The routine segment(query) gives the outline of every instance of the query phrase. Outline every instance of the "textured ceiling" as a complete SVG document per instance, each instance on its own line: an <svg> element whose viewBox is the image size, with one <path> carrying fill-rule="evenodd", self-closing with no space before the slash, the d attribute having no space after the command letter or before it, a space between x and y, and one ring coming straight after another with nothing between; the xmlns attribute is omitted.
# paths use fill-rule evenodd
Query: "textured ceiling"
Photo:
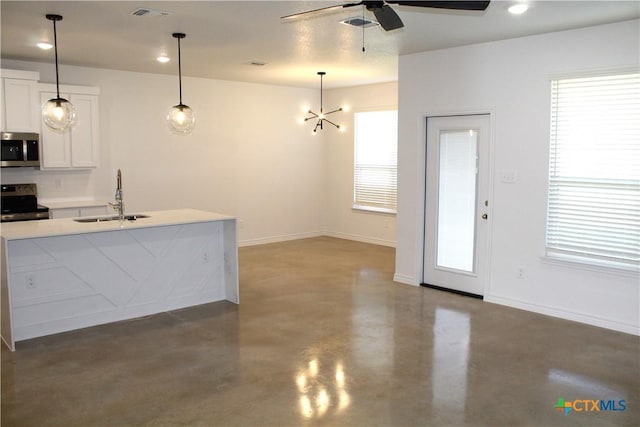
<svg viewBox="0 0 640 427"><path fill-rule="evenodd" d="M363 14L363 8L356 7L296 20L282 22L281 16L342 2L266 1L1 1L1 59L53 62L53 51L43 51L35 47L36 42L53 38L52 23L44 18L46 13L57 13L65 17L58 25L59 62L65 64L164 74L177 74L177 61L161 64L155 59L164 52L174 59L177 54L177 42L170 34L182 31L188 35L182 42L183 74L189 76L313 88L318 86L317 71L326 71L325 88L341 87L397 80L398 55L634 19L640 17L640 1L533 1L528 12L519 16L508 14L507 8L513 1L492 1L485 12L460 12L400 6L393 6L405 24L404 28L388 33L377 27L364 30L340 24L339 20ZM140 7L170 12L169 16L135 16L130 13ZM264 66L249 65L253 61L266 62ZM362 53L363 37L366 50Z"/></svg>

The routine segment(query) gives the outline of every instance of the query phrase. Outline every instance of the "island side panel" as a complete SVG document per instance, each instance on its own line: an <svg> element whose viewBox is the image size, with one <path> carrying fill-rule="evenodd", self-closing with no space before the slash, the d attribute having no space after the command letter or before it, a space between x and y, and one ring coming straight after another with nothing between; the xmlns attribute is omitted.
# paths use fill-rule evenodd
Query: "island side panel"
<svg viewBox="0 0 640 427"><path fill-rule="evenodd" d="M15 350L12 327L11 314L10 292L8 282L9 273L8 270L6 239L2 238L0 242L1 276L0 299L0 311L1 309L0 318L1 324L0 331L2 339L11 350Z"/></svg>
<svg viewBox="0 0 640 427"><path fill-rule="evenodd" d="M237 223L235 219L224 220L224 260L225 282L225 291L226 299L239 305L239 288L238 265Z"/></svg>
<svg viewBox="0 0 640 427"><path fill-rule="evenodd" d="M13 293L12 306L13 312L12 323L15 341L207 303L226 299L227 281L235 279L235 286L237 290L237 256L233 257L236 262L236 272L227 273L226 259L226 228L223 220L188 224L39 238L10 241L7 247L9 264L8 289Z"/></svg>

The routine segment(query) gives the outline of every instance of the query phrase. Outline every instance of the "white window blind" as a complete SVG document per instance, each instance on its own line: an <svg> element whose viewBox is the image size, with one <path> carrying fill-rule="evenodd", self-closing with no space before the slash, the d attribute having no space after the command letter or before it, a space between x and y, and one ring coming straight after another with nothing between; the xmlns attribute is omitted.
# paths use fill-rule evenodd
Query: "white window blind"
<svg viewBox="0 0 640 427"><path fill-rule="evenodd" d="M563 257L598 265L612 265L636 270L640 264L640 74L634 73L582 78L553 80L551 98L550 168L546 243L548 256Z"/></svg>
<svg viewBox="0 0 640 427"><path fill-rule="evenodd" d="M354 208L394 213L396 212L397 187L397 110L355 113L355 126L354 132L355 138L354 195Z"/></svg>

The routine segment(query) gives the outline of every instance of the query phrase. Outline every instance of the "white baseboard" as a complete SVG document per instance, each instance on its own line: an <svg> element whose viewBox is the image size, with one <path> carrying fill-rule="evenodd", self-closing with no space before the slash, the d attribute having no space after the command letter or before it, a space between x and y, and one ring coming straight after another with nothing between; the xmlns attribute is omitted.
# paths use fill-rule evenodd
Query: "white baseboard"
<svg viewBox="0 0 640 427"><path fill-rule="evenodd" d="M640 327L635 325L627 324L596 317L545 306L542 306L521 301L493 296L485 296L484 301L520 309L550 316L578 322L626 333L636 335L640 335Z"/></svg>
<svg viewBox="0 0 640 427"><path fill-rule="evenodd" d="M391 247L395 247L397 242L388 240L374 238L346 233L326 231L324 234L325 236L344 239L350 240L379 245Z"/></svg>
<svg viewBox="0 0 640 427"><path fill-rule="evenodd" d="M318 237L325 235L324 233L320 232L309 232L305 233L299 233L287 235L275 236L264 238L242 240L238 242L239 247L242 247L258 245L282 242L286 241Z"/></svg>
<svg viewBox="0 0 640 427"><path fill-rule="evenodd" d="M393 281L404 284L409 285L415 286L419 286L419 284L415 281L414 277L395 273L393 277Z"/></svg>
<svg viewBox="0 0 640 427"><path fill-rule="evenodd" d="M321 231L316 232L298 233L294 234L268 237L263 238L243 240L239 241L239 247L251 246L295 240L324 236L350 240L390 247L395 247L395 241L391 241L344 233Z"/></svg>

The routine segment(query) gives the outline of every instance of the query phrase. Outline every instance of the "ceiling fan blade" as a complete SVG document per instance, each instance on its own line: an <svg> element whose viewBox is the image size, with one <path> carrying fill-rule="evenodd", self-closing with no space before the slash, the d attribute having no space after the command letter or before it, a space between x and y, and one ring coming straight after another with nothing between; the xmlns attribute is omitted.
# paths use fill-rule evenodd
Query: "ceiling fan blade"
<svg viewBox="0 0 640 427"><path fill-rule="evenodd" d="M387 5L383 5L382 7L367 7L367 9L373 12L377 20L380 25L385 31L389 31L404 27L403 23L400 18L397 14L391 7Z"/></svg>
<svg viewBox="0 0 640 427"><path fill-rule="evenodd" d="M472 0L466 1L417 1L393 0L386 0L386 3L393 4L397 4L403 6L425 7L430 8L461 10L480 11L485 10L491 1L476 1Z"/></svg>
<svg viewBox="0 0 640 427"><path fill-rule="evenodd" d="M329 6L321 8L297 13L284 16L281 17L282 20L287 20L296 19L304 16L310 14L321 12L327 12L344 8L361 5L362 2L358 3L352 3L344 4Z"/></svg>

